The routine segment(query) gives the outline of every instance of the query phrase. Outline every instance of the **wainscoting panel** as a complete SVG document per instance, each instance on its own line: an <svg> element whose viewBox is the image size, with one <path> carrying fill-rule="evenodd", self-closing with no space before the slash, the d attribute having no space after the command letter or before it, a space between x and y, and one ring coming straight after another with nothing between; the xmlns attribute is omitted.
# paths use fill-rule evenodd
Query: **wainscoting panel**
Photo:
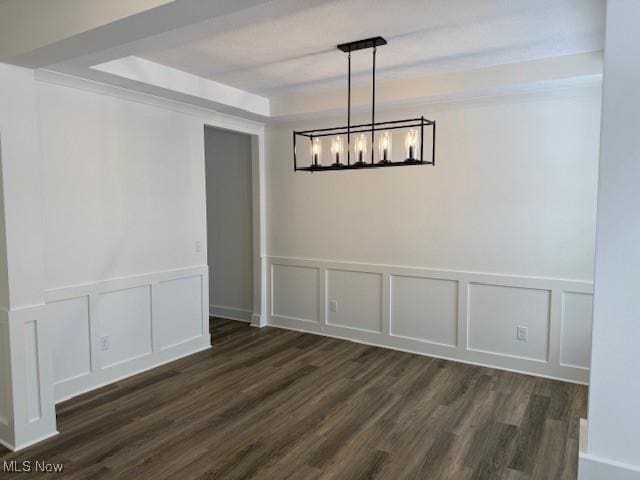
<svg viewBox="0 0 640 480"><path fill-rule="evenodd" d="M89 374L91 370L91 341L89 317L89 296L84 296L48 303L47 308L47 315L50 322L56 326L52 329L53 343L53 362L54 382L58 383L81 376Z"/></svg>
<svg viewBox="0 0 640 480"><path fill-rule="evenodd" d="M0 443L12 450L18 450L57 434L54 404L52 356L52 329L47 320L44 304L34 304L0 312L0 357L0 395L2 399L3 418L0 422ZM19 372L14 376L9 372Z"/></svg>
<svg viewBox="0 0 640 480"><path fill-rule="evenodd" d="M164 349L203 335L202 322L203 315L201 294L202 290L201 276L192 276L158 283L154 291L154 309L156 321L154 330L157 334L154 339L158 341L158 348Z"/></svg>
<svg viewBox="0 0 640 480"><path fill-rule="evenodd" d="M327 294L326 308L327 314L327 325L342 327L373 333L382 333L382 275L378 273L339 270L329 269L326 276Z"/></svg>
<svg viewBox="0 0 640 480"><path fill-rule="evenodd" d="M26 374L28 406L28 418L29 422L34 422L39 420L42 416L42 410L40 386L39 373L38 341L38 332L35 319L24 323L24 339L25 343L24 348Z"/></svg>
<svg viewBox="0 0 640 480"><path fill-rule="evenodd" d="M588 369L590 364L591 353L592 317L592 309L593 299L592 295L582 293L568 292L564 292L562 296L562 317L561 348L560 361L562 365L577 367Z"/></svg>
<svg viewBox="0 0 640 480"><path fill-rule="evenodd" d="M151 353L152 332L151 319L151 286L139 286L130 288L102 293L97 296L95 309L99 320L99 338L109 338L109 348L102 347L102 367L110 367Z"/></svg>
<svg viewBox="0 0 640 480"><path fill-rule="evenodd" d="M341 338L363 343L464 362L582 383L588 382L591 314L592 283L588 282L550 278L528 277L477 272L453 271L401 266L286 257L270 257L270 312L269 325ZM527 328L527 341L517 339L518 326Z"/></svg>
<svg viewBox="0 0 640 480"><path fill-rule="evenodd" d="M271 316L293 321L319 323L319 300L320 272L318 268L299 265L272 264L270 268L272 289L271 302Z"/></svg>
<svg viewBox="0 0 640 480"><path fill-rule="evenodd" d="M390 335L455 347L457 343L458 317L458 281L448 280L392 275L390 281L390 302L391 306L390 327Z"/></svg>
<svg viewBox="0 0 640 480"><path fill-rule="evenodd" d="M10 380L11 378L9 368L10 368L9 345L9 334L8 321L3 318L0 321L0 426L8 429L10 413L10 398L9 393L11 389ZM0 314L7 314L3 310Z"/></svg>
<svg viewBox="0 0 640 480"><path fill-rule="evenodd" d="M469 349L495 354L511 356L547 362L548 356L551 291L507 286L499 286L473 283L469 285L468 341ZM527 328L527 341L517 340L516 333L519 326Z"/></svg>
<svg viewBox="0 0 640 480"><path fill-rule="evenodd" d="M55 332L53 346L55 389L55 398L58 402L84 392L210 347L208 324L208 275L206 265L188 268L113 279L99 282L46 290L47 317Z"/></svg>

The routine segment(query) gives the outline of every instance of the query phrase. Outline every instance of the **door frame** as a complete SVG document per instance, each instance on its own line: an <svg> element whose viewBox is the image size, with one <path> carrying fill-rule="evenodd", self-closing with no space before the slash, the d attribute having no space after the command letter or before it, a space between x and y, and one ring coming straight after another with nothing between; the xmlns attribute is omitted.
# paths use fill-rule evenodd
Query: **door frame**
<svg viewBox="0 0 640 480"><path fill-rule="evenodd" d="M265 127L263 123L243 119L235 117L219 116L204 118L203 127L203 169L206 161L204 154L204 128L209 127L241 133L249 135L251 139L252 225L253 267L253 303L251 319L251 325L260 328L267 326L267 265L266 242L266 207L265 168Z"/></svg>

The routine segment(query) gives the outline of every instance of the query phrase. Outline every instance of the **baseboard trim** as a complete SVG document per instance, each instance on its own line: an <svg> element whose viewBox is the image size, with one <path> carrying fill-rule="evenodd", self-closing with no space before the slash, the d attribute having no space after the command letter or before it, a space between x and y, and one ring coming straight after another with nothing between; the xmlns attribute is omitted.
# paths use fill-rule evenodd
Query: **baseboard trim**
<svg viewBox="0 0 640 480"><path fill-rule="evenodd" d="M588 422L585 418L580 420L579 441L579 452L578 475L578 480L640 480L640 467L603 458L588 453Z"/></svg>
<svg viewBox="0 0 640 480"><path fill-rule="evenodd" d="M0 445L3 446L9 450L15 452L16 450L14 445L0 438Z"/></svg>
<svg viewBox="0 0 640 480"><path fill-rule="evenodd" d="M15 446L1 439L0 440L0 445L1 445L14 452L18 452L36 444L59 435L59 431L55 430L57 431L52 432L29 441Z"/></svg>
<svg viewBox="0 0 640 480"><path fill-rule="evenodd" d="M255 314L254 312L251 317L251 326L254 327L258 328L262 328L267 326L267 322L266 317L265 315Z"/></svg>
<svg viewBox="0 0 640 480"><path fill-rule="evenodd" d="M139 362L143 364L139 366L130 366L126 363L118 365L124 369L129 368L131 369L113 376L107 376L94 384L90 384L79 388L77 385L81 382L87 382L87 376L77 377L69 381L68 385L62 384L57 384L56 388L58 395L56 395L56 404L66 401L78 396L114 383L159 367L166 364L212 348L211 344L203 337L199 337L189 342L177 346L183 347L173 352L169 350L165 357L160 359L154 358L149 355L127 363ZM193 347L193 349L183 350L184 346L192 342L201 344ZM204 346L200 343L203 341L207 342ZM99 371L108 373L108 369ZM150 362L152 359L157 361ZM72 384L73 381L79 382Z"/></svg>
<svg viewBox="0 0 640 480"><path fill-rule="evenodd" d="M252 310L241 309L233 307L229 307L218 305L209 305L209 312L210 316L218 317L250 323L252 320Z"/></svg>
<svg viewBox="0 0 640 480"><path fill-rule="evenodd" d="M525 368L512 368L501 365L493 364L489 361L477 361L466 359L453 355L448 355L440 353L427 352L416 349L408 348L383 342L371 340L371 336L368 338L356 338L321 330L320 324L314 329L298 327L288 324L280 323L272 319L268 325L271 327L323 336L357 343L414 354L482 367L490 368L532 376L534 376L571 383L582 385L588 385L587 381L580 381L573 379L546 374L542 372L533 372ZM344 328L340 330L350 330ZM381 337L383 335L375 334Z"/></svg>
<svg viewBox="0 0 640 480"><path fill-rule="evenodd" d="M581 451L579 455L578 478L580 480L640 480L640 466L635 466L618 462L611 460L598 457Z"/></svg>

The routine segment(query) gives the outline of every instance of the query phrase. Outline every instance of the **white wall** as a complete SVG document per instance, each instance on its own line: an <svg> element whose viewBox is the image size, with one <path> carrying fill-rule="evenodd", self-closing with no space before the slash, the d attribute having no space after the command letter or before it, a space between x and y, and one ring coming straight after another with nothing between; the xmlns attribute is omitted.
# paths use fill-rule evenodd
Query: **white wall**
<svg viewBox="0 0 640 480"><path fill-rule="evenodd" d="M253 221L252 208L252 141L250 136L246 134L211 128L205 128L206 187L207 191L207 227L210 311L212 315L249 321L253 312L253 242L252 225Z"/></svg>
<svg viewBox="0 0 640 480"><path fill-rule="evenodd" d="M39 116L44 167L43 172L45 200L45 263L46 285L48 289L124 276L206 264L206 250L196 251L196 242L206 243L202 121L195 117L166 109L87 91L41 82L39 86Z"/></svg>
<svg viewBox="0 0 640 480"><path fill-rule="evenodd" d="M640 268L640 218L638 212L640 201L640 139L638 135L640 94L637 87L640 82L640 64L629 60L640 58L640 46L637 28L640 17L640 3L626 0L608 0L607 15L602 114L601 158L599 180L593 326L593 353L589 397L588 422L588 438L580 438L588 445L581 450L580 479L587 480L605 478L613 480L640 479L640 354L638 350L640 339L640 299L638 295L638 272Z"/></svg>
<svg viewBox="0 0 640 480"><path fill-rule="evenodd" d="M293 173L291 130L345 123L343 117L315 122L277 125L268 127L268 247L273 269L271 281L271 323L431 354L581 381L587 381L590 335L590 299L594 249L600 101L599 89L595 87L380 113L380 120L424 115L437 121L437 167L417 167L345 172ZM519 325L528 327L528 342L518 342L514 336ZM307 285L308 300L300 300L300 285ZM330 311L330 300L338 300L337 312ZM396 138L393 146L402 145L403 139Z"/></svg>
<svg viewBox="0 0 640 480"><path fill-rule="evenodd" d="M0 262L0 444L17 450L56 434L55 402L211 346L208 325L208 271L206 263L206 210L203 130L205 125L245 132L260 147L253 152L255 219L254 245L257 292L265 284L264 151L264 126L259 123L48 71L35 71L0 64L0 153L2 181L2 245L6 261ZM257 325L265 324L266 296L261 293L254 303L252 320Z"/></svg>
<svg viewBox="0 0 640 480"><path fill-rule="evenodd" d="M54 410L50 342L51 330L46 318L44 306L43 216L44 202L41 179L41 158L38 139L36 90L33 71L0 64L0 154L2 176L2 208L3 226L0 231L4 238L0 241L7 262L0 262L3 280L0 284L2 294L0 313L0 347L3 351L0 373L0 443L11 448L19 448L57 433Z"/></svg>
<svg viewBox="0 0 640 480"><path fill-rule="evenodd" d="M206 263L206 230L203 125L202 118L144 100L132 100L113 92L107 94L41 81L38 85L39 130L43 157L45 269L47 313L54 330L53 355L55 394L58 400L179 356L208 347L208 277ZM107 337L107 348L101 343Z"/></svg>

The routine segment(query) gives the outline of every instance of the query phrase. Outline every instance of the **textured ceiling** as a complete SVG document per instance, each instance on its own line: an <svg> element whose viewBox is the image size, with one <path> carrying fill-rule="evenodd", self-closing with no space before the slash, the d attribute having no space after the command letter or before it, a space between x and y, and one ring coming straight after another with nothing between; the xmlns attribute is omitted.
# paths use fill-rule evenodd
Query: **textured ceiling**
<svg viewBox="0 0 640 480"><path fill-rule="evenodd" d="M379 78L403 76L475 68L547 57L600 50L603 46L605 0L358 0L297 2L296 8L284 9L280 0L245 11L244 18L223 19L209 28L204 22L197 39L173 34L170 47L159 50L148 49L140 55L147 59L248 91L268 96L345 84L346 56L334 48L336 44L377 35L386 37L390 44L378 49L377 61ZM370 50L353 53L354 82L361 82L370 79Z"/></svg>

